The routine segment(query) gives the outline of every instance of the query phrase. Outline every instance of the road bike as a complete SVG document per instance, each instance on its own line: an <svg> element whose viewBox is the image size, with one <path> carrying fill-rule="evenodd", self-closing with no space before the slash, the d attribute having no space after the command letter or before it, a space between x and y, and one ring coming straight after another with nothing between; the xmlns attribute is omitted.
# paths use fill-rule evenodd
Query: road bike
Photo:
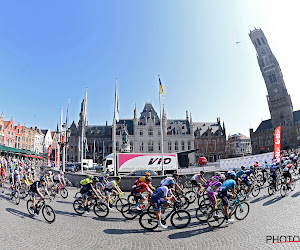
<svg viewBox="0 0 300 250"><path fill-rule="evenodd" d="M236 196L234 200L229 201L228 205L229 207L229 213L228 218L231 218L233 214L237 220L242 220L246 218L249 213L250 207L248 203L243 201L242 203L239 199L239 196ZM215 210L211 210L210 214L208 215L207 220L208 225L212 228L216 228L221 226L224 222L225 220L225 213L224 206L223 208L219 208Z"/></svg>
<svg viewBox="0 0 300 250"><path fill-rule="evenodd" d="M36 204L36 211L38 215L41 209L42 211L42 213L45 220L50 224L54 222L56 217L55 212L52 207L45 202L45 198L41 200L43 201L38 201ZM27 209L30 215L34 215L35 212L33 206L33 200L31 199L30 198L27 202Z"/></svg>
<svg viewBox="0 0 300 250"><path fill-rule="evenodd" d="M167 212L167 208L164 213L162 211L161 220L162 224L164 225L166 224L166 220L170 217L170 221L172 225L176 228L180 229L185 227L190 223L191 219L191 215L186 211L182 209L180 209L180 205L176 202L175 202L171 211ZM140 215L139 222L142 227L147 230L152 230L158 227L158 222L156 218L156 212L152 212L148 211L150 212L145 212Z"/></svg>
<svg viewBox="0 0 300 250"><path fill-rule="evenodd" d="M99 217L105 217L109 214L109 210L106 204L100 200L99 200L97 196L93 197L92 196L88 197L87 207L88 211L92 208L93 208L94 213ZM84 205L84 200L81 198L77 198L73 203L73 207L75 212L79 214L83 214L85 212Z"/></svg>
<svg viewBox="0 0 300 250"><path fill-rule="evenodd" d="M66 199L68 197L68 193L67 189L62 185L64 184L58 183L56 188L55 189L55 185L52 185L51 189L50 190L51 195L53 198L54 199L56 195L60 194L62 198Z"/></svg>
<svg viewBox="0 0 300 250"><path fill-rule="evenodd" d="M295 187L296 184L294 180L291 181L289 185L287 185L287 180L285 179L286 180L282 183L280 191L281 197L285 197L287 193L288 190L294 191Z"/></svg>
<svg viewBox="0 0 300 250"><path fill-rule="evenodd" d="M109 202L110 208L111 208L115 206L118 211L121 212L122 208L122 206L126 204L127 202L128 201L124 198L122 198L124 195L124 193L119 193L121 194L117 193L118 194L113 193L110 197L110 204Z"/></svg>

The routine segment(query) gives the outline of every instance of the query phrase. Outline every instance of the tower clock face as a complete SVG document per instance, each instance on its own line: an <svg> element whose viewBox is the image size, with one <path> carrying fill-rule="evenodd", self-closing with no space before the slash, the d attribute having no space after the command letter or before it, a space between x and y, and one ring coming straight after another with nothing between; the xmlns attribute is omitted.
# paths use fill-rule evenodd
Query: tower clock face
<svg viewBox="0 0 300 250"><path fill-rule="evenodd" d="M274 88L274 92L277 93L278 91L278 89L276 88Z"/></svg>

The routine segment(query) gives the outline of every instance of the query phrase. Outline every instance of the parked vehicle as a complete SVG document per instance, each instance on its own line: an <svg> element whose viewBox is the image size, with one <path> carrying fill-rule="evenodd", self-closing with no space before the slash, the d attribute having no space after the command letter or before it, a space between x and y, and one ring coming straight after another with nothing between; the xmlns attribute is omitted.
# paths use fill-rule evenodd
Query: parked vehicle
<svg viewBox="0 0 300 250"><path fill-rule="evenodd" d="M82 160L83 162L83 167L85 170L88 169L92 169L93 167L93 160L91 159L84 159Z"/></svg>
<svg viewBox="0 0 300 250"><path fill-rule="evenodd" d="M74 164L67 164L65 167L65 171L68 172L77 172L78 170L78 166L77 166Z"/></svg>
<svg viewBox="0 0 300 250"><path fill-rule="evenodd" d="M129 174L129 176L144 176L146 172L148 172L152 175L150 176L158 176L158 175L155 171L149 170L136 170L138 171L134 171Z"/></svg>

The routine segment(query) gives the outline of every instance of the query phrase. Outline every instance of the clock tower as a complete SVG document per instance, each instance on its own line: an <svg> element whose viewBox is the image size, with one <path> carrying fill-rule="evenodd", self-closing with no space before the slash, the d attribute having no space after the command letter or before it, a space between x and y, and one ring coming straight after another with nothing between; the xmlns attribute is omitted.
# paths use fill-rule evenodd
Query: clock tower
<svg viewBox="0 0 300 250"><path fill-rule="evenodd" d="M270 48L267 40L262 30L260 29L254 29L249 35L252 42L256 50L258 63L266 85L268 93L267 97L269 109L271 115L271 119L272 127L274 128L280 125L287 124L294 124L293 113L293 108L291 98L287 91L279 64L277 60L273 54Z"/></svg>

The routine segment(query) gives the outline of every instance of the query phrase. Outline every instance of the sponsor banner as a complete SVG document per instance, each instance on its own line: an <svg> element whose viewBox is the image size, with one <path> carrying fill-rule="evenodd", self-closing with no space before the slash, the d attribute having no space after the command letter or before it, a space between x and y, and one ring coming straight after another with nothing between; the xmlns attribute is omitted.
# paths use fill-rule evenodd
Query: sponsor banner
<svg viewBox="0 0 300 250"><path fill-rule="evenodd" d="M280 158L281 144L281 126L279 126L275 129L274 134L274 156L276 159L276 160L280 162Z"/></svg>
<svg viewBox="0 0 300 250"><path fill-rule="evenodd" d="M146 170L161 171L162 169L162 158L161 154L124 154L120 153L119 155L118 153L118 163L119 171L130 172L138 170ZM164 170L177 170L178 165L177 158L177 154L164 154L163 158L164 162L163 167L164 165Z"/></svg>
<svg viewBox="0 0 300 250"><path fill-rule="evenodd" d="M50 156L51 148L51 144L48 148L47 155L47 166L50 166Z"/></svg>
<svg viewBox="0 0 300 250"><path fill-rule="evenodd" d="M223 170L231 170L234 168L240 168L241 166L248 167L253 166L254 163L258 162L260 167L266 160L268 164L271 164L274 156L272 152L268 153L256 155L254 155L243 157L226 159L221 159L220 162L220 168Z"/></svg>

